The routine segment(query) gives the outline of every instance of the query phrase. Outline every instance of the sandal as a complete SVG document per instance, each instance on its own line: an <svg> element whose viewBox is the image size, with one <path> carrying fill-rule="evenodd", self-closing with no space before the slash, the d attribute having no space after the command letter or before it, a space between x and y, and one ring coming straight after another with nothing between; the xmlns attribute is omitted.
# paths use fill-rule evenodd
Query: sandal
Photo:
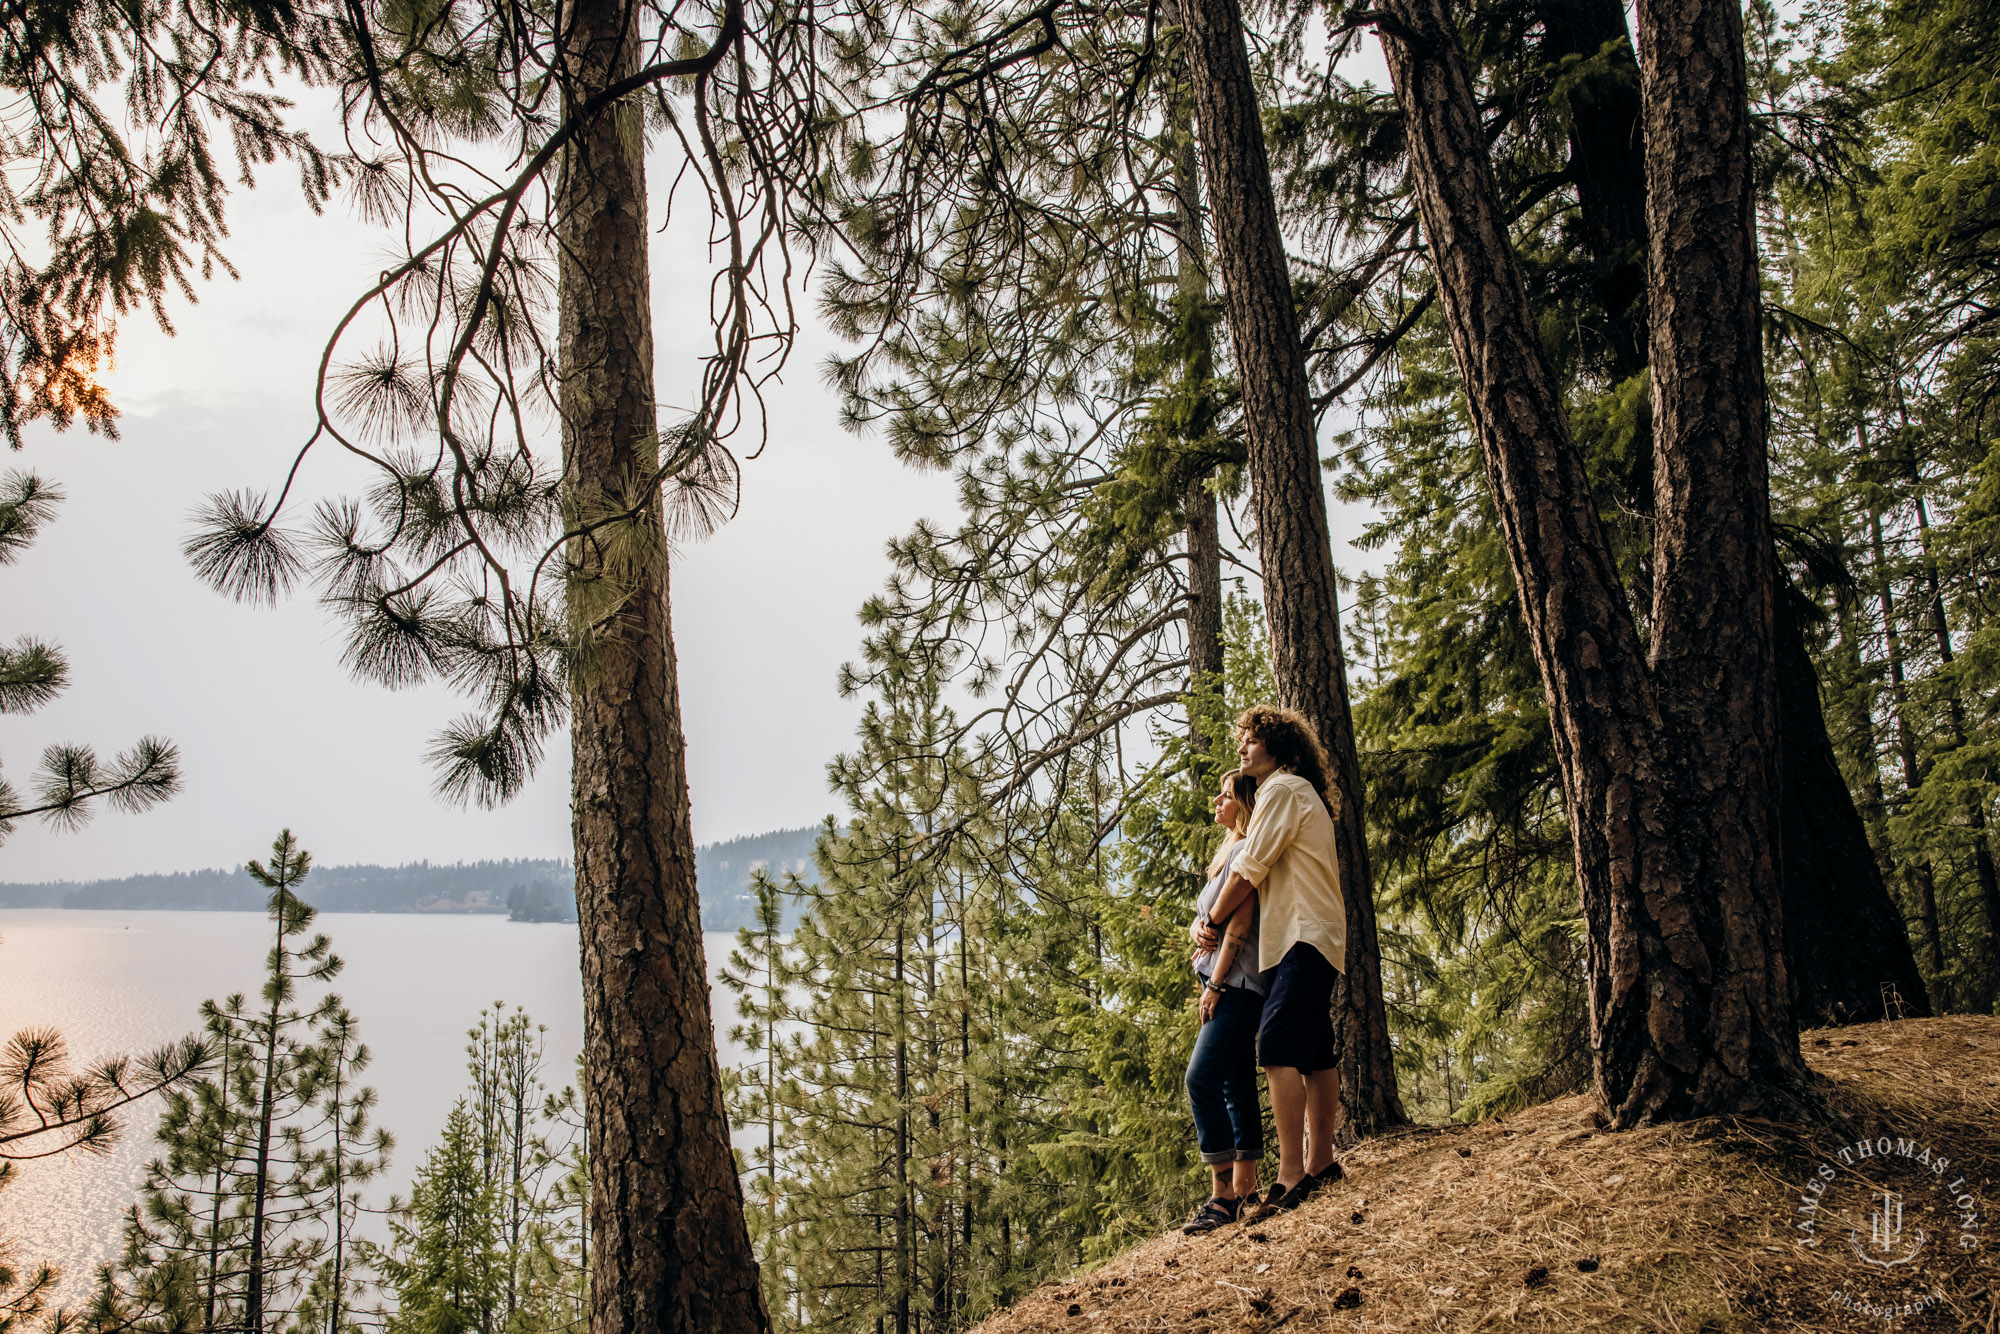
<svg viewBox="0 0 2000 1334"><path fill-rule="evenodd" d="M1241 1201L1213 1196L1194 1214L1181 1230L1184 1235L1193 1236L1206 1234L1236 1221L1241 1207Z"/></svg>

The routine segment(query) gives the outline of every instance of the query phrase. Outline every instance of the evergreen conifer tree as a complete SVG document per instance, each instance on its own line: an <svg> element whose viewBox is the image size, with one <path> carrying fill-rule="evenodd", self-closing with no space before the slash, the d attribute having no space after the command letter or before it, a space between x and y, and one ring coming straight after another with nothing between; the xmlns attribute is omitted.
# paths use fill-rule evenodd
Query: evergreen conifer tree
<svg viewBox="0 0 2000 1334"><path fill-rule="evenodd" d="M829 826L819 845L821 877L787 952L800 1034L786 1042L779 1095L791 1144L779 1148L785 1200L775 1224L784 1232L781 1265L790 1301L774 1309L793 1324L872 1325L902 1334L956 1323L973 1299L1011 1288L1005 1271L1020 1260L1007 1239L1030 1235L997 1179L1009 1168L990 1073L1007 1059L994 1048L1010 1043L976 1004L986 998L1002 1024L1016 983L980 958L1006 943L988 908L985 924L974 926L980 896L965 887L977 876L962 838L940 833L977 789L948 741L954 719L938 702L936 681L912 677L894 698L869 704L860 751L840 763L850 780L851 817L843 831Z"/></svg>
<svg viewBox="0 0 2000 1334"><path fill-rule="evenodd" d="M319 1128L307 1137L312 1185L325 1194L325 1208L331 1211L324 1258L309 1282L294 1321L302 1334L344 1334L357 1326L359 1282L357 1225L365 1208L360 1189L385 1169L394 1141L387 1130L371 1125L377 1091L355 1082L372 1060L367 1046L359 1041L357 1020L345 1007L333 1006L324 1012L308 1057L317 1064L313 1074L321 1095Z"/></svg>
<svg viewBox="0 0 2000 1334"><path fill-rule="evenodd" d="M548 1125L547 1134L535 1140L535 1171L547 1175L547 1189L538 1201L532 1247L528 1252L524 1327L556 1334L581 1334L588 1329L591 1311L589 1253L590 1178L586 1131L577 1090L582 1084L580 1057L577 1080L546 1101L542 1109Z"/></svg>
<svg viewBox="0 0 2000 1334"><path fill-rule="evenodd" d="M395 1295L395 1307L385 1327L392 1334L493 1334L504 1328L509 1268L504 1248L502 1204L489 1177L482 1131L475 1116L462 1099L450 1112L438 1143L428 1152L417 1173L408 1207L390 1215L391 1244L377 1261L383 1283Z"/></svg>
<svg viewBox="0 0 2000 1334"><path fill-rule="evenodd" d="M776 1243L764 1249L773 1315L784 1324L919 1330L970 1321L1064 1266L1111 1254L1184 1212L1200 1184L1181 1082L1195 1030L1186 934L1200 872L1217 838L1205 801L1188 786L1187 734L1161 728L1158 758L1142 773L1120 781L1108 746L1079 758L1074 786L1031 808L1032 828L1014 827L989 808L979 760L951 744L958 727L934 675L891 672L865 712L857 749L837 763L850 818L821 837L821 877L783 957L790 1001L774 1071L778 1116L768 1121L761 1074L739 1074L737 1122L776 1147ZM1270 686L1258 607L1242 597L1228 604L1225 668L1193 702L1215 773L1227 764L1227 719ZM746 1015L763 1027L779 1012L761 959L776 936L774 899L763 930L746 932L733 973L746 999ZM767 1171L758 1145L744 1171L753 1200Z"/></svg>
<svg viewBox="0 0 2000 1334"><path fill-rule="evenodd" d="M1946 1007L1990 1011L2000 997L2000 880L1993 837L2000 787L1993 782L1991 713L1972 704L1992 691L1989 605L1978 584L1995 512L1992 453L1984 420L1993 377L1985 347L1996 267L1969 239L1991 228L1991 114L1969 73L1994 54L1994 7L1986 4L1849 6L1816 18L1791 49L1774 20L1758 33L1778 105L1801 107L1843 131L1824 147L1830 170L1866 184L1854 193L1819 194L1810 175L1780 179L1766 225L1783 246L1785 305L1808 319L1807 337L1787 345L1772 379L1784 394L1794 437L1792 481L1798 522L1829 556L1819 590L1836 606L1823 620L1821 659L1840 666L1834 741L1894 880L1903 891L1933 995Z"/></svg>
<svg viewBox="0 0 2000 1334"><path fill-rule="evenodd" d="M60 1032L46 1028L17 1031L0 1051L0 1192L15 1182L22 1163L106 1153L123 1133L122 1112L144 1099L170 1090L212 1066L215 1053L195 1035L159 1049L136 1063L125 1057L108 1058L80 1071L71 1064L67 1042ZM68 1312L48 1310L48 1302L61 1274L45 1261L22 1269L12 1237L0 1233L0 1334L7 1334L44 1320L55 1330L68 1326Z"/></svg>
<svg viewBox="0 0 2000 1334"><path fill-rule="evenodd" d="M389 1315L390 1327L414 1330L444 1329L482 1334L543 1334L582 1327L588 1308L584 1217L588 1207L588 1182L574 1087L550 1096L541 1078L545 1030L523 1011L498 1002L481 1011L466 1048L469 1082L421 1167L408 1201L389 1201L389 1245L364 1244L362 1254L397 1300Z"/></svg>
<svg viewBox="0 0 2000 1334"><path fill-rule="evenodd" d="M171 1091L156 1137L162 1151L148 1166L140 1204L128 1213L123 1258L104 1272L87 1324L103 1332L142 1322L268 1334L294 1327L332 1333L352 1327L358 1279L352 1233L357 1187L382 1170L390 1138L369 1126L374 1092L355 1083L368 1058L353 1017L334 994L308 995L343 967L327 936L311 930L317 912L296 893L311 868L310 858L287 830L274 842L270 861L247 864L252 878L269 888L273 938L257 1003L239 994L203 1006L206 1038L217 1056L215 1071Z"/></svg>
<svg viewBox="0 0 2000 1334"><path fill-rule="evenodd" d="M757 1251L765 1300L775 1319L782 1320L788 1296L788 1274L798 1263L789 1253L789 1234L781 1227L780 1141L793 1148L793 1133L784 1108L799 1092L783 1061L781 1034L794 1023L789 989L793 984L793 966L783 928L785 901L798 902L809 891L795 872L786 872L782 883L761 867L752 872L750 887L755 900L753 924L739 929L736 946L718 974L722 983L738 996L736 1012L741 1021L730 1028L730 1040L750 1054L750 1060L726 1074L731 1125L756 1136L745 1164L747 1218L753 1246Z"/></svg>
<svg viewBox="0 0 2000 1334"><path fill-rule="evenodd" d="M548 1276L537 1273L537 1253L546 1250L555 1189L569 1135L560 1118L574 1102L573 1088L552 1096L541 1079L546 1030L517 1006L511 1012L498 1002L480 1014L478 1026L468 1031L467 1069L471 1079L465 1106L476 1127L482 1175L496 1212L503 1289L494 1330L535 1327L533 1312L545 1304L535 1285Z"/></svg>
<svg viewBox="0 0 2000 1334"><path fill-rule="evenodd" d="M645 0L596 0L560 10L493 0L448 12L331 5L349 135L381 148L354 172L354 194L367 217L400 225L399 254L332 331L302 459L316 447L350 450L376 469L368 494L325 504L303 540L285 522L295 489L215 495L185 551L204 579L236 598L273 601L309 572L348 625L348 667L388 687L441 678L472 699L473 711L440 729L432 751L443 797L497 805L521 790L552 734L568 724L587 1045L585 1107L590 1126L597 1334L653 1334L690 1327L754 1333L766 1328L729 1148L702 950L669 593L671 542L705 534L735 511L737 470L725 441L758 412L760 387L780 369L794 329L789 244L817 203L822 151L838 127L818 101L823 15L752 0L689 8ZM714 339L691 414L663 425L654 383L645 146L650 132L676 142L730 241L717 275Z"/></svg>
<svg viewBox="0 0 2000 1334"><path fill-rule="evenodd" d="M112 357L117 321L141 306L171 334L167 303L175 292L194 300L196 280L234 271L222 251L231 161L247 186L255 165L285 158L297 165L305 198L316 210L354 161L322 152L287 119L292 103L273 90L279 79L321 85L335 75L337 17L332 9L307 5L261 6L209 0L169 9L67 0L32 16L17 15L0 30L0 81L14 110L13 173L0 193L0 439L19 450L23 425L45 418L60 431L80 417L91 430L114 435L117 411L98 375Z"/></svg>

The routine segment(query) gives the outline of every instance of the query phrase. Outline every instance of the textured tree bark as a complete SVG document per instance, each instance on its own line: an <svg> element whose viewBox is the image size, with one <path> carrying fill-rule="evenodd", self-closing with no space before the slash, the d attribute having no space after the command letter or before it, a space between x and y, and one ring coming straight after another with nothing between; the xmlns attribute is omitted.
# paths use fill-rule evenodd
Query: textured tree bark
<svg viewBox="0 0 2000 1334"><path fill-rule="evenodd" d="M1740 329L1708 329L1721 343L1709 354L1681 326L1683 285L1656 280L1651 307L1654 358L1674 378L1656 440L1666 565L1654 612L1671 620L1663 679L1657 687L1604 540L1586 475L1532 325L1462 51L1442 0L1387 0L1381 38L1405 124L1416 191L1447 323L1548 698L1571 823L1585 920L1597 1089L1615 1126L1733 1111L1807 1116L1816 1112L1789 1006L1774 855L1776 718L1772 683L1768 527L1762 510L1761 397L1748 402L1740 360ZM1696 157L1676 101L1703 78L1685 71L1648 85L1648 126L1660 118L1668 145ZM1692 200L1652 199L1655 226L1682 227L1681 212L1732 179L1713 163L1694 185L1668 179L1654 194L1691 190ZM1705 536L1739 550L1762 535L1761 557L1727 573L1674 545ZM1700 578L1743 583L1762 598L1720 608L1695 606ZM1739 475L1711 479L1737 506L1686 484L1688 457L1685 450ZM1697 739L1691 765L1680 760L1685 731L1712 723L1719 711L1749 736ZM1744 668L1742 682L1706 680L1715 699L1686 698L1716 657ZM1693 793L1710 792L1744 828L1718 830L1716 812L1694 808ZM1729 224L1717 239L1730 256L1703 261L1703 272L1736 271ZM1746 492L1755 492L1754 515L1740 512ZM1706 15L1689 15L1707 41ZM1703 425L1727 406L1730 422ZM1753 438L1759 458L1741 458Z"/></svg>
<svg viewBox="0 0 2000 1334"><path fill-rule="evenodd" d="M1381 964L1363 815L1363 797L1339 629L1336 586L1310 390L1238 0L1183 0L1187 52L1226 308L1242 395L1252 499L1279 702L1299 710L1316 728L1333 762L1339 861L1347 910L1347 968L1334 998L1343 1105L1361 1132L1407 1122L1397 1091L1382 994Z"/></svg>
<svg viewBox="0 0 2000 1334"><path fill-rule="evenodd" d="M1186 540L1189 558L1188 583L1189 615L1188 620L1190 684L1216 678L1223 670L1222 586L1217 501L1205 486L1206 477L1196 477L1188 483L1184 499Z"/></svg>
<svg viewBox="0 0 2000 1334"><path fill-rule="evenodd" d="M1905 930L1877 937L1864 955L1838 945L1857 921L1900 922L1826 731L1818 682L1805 648L1803 619L1781 615L1776 622L1780 740L1780 836L1788 947L1795 998L1814 1023L1862 1022L1885 1018L1884 985L1894 985L1908 1014L1929 1014ZM1605 310L1612 373L1622 379L1647 368L1649 357L1644 283L1648 238L1639 74L1619 0L1543 0L1542 13L1547 54L1602 60L1604 72L1580 82L1571 95L1569 174L1577 193L1584 240L1597 265L1597 294ZM1625 502L1651 516L1654 480L1649 447Z"/></svg>
<svg viewBox="0 0 2000 1334"><path fill-rule="evenodd" d="M585 1007L586 1122L591 1154L591 1334L760 1334L768 1328L725 1122L702 941L669 605L668 552L657 502L592 540L571 543L569 589L572 620L595 625L572 676L573 824ZM635 502L658 466L641 102L635 97L596 117L570 144L557 195L564 506L567 516L612 514ZM621 0L583 0L572 8L564 45L571 67L565 113L638 65L637 9Z"/></svg>
<svg viewBox="0 0 2000 1334"><path fill-rule="evenodd" d="M1723 1063L1745 1069L1764 1062L1799 1064L1785 968L1776 802L1779 780L1775 643L1776 575L1769 515L1767 428L1752 154L1741 11L1735 0L1639 0L1646 157L1655 503L1652 669L1660 707L1679 734L1683 800L1694 820L1686 856L1702 859L1695 874L1719 890L1715 945L1740 966L1716 998L1732 1030Z"/></svg>

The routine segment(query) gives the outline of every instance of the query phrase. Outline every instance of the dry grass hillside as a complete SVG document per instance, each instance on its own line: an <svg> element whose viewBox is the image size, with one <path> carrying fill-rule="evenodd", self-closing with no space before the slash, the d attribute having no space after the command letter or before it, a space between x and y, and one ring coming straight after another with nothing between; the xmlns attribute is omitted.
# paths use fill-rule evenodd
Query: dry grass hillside
<svg viewBox="0 0 2000 1334"><path fill-rule="evenodd" d="M981 1324L979 1334L1269 1334L1273 1330L1471 1331L1483 1329L1665 1331L1705 1334L1739 1331L1932 1330L2000 1332L2000 1245L1988 1216L2000 1162L2000 1018L1956 1016L1810 1032L1803 1041L1813 1067L1829 1079L1846 1127L1821 1130L1730 1117L1608 1135L1597 1127L1587 1097L1570 1097L1480 1125L1417 1129L1368 1141L1345 1156L1350 1176L1294 1213L1188 1240L1175 1231L1089 1272L1047 1285ZM1884 1191L1900 1196L1900 1228L1882 1226ZM1867 1138L1869 1158L1851 1147Z"/></svg>

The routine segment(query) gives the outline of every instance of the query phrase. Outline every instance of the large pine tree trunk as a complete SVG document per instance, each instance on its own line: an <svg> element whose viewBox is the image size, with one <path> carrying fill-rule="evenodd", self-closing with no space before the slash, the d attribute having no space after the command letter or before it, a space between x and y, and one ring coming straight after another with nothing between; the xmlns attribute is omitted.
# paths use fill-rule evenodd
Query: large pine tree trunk
<svg viewBox="0 0 2000 1334"><path fill-rule="evenodd" d="M1803 1020L1827 1024L1886 1018L1885 986L1893 986L1907 1014L1928 1014L1929 1006L1908 940L1827 735L1818 681L1807 651L1803 618L1783 615L1776 621L1780 728L1780 836L1788 957L1794 996ZM1647 229L1640 79L1619 0L1542 0L1546 54L1597 61L1603 71L1579 82L1570 94L1569 169L1577 194L1582 236L1596 265L1596 292L1604 310L1612 373L1623 379L1649 364L1645 292ZM1650 516L1654 480L1649 447L1623 501ZM1856 921L1881 930L1863 945L1856 940Z"/></svg>
<svg viewBox="0 0 2000 1334"><path fill-rule="evenodd" d="M1779 743L1774 632L1777 584L1769 510L1767 418L1747 75L1739 0L1641 0L1638 9L1647 187L1655 499L1651 666L1660 709L1676 732L1690 858L1700 858L1693 875L1715 890L1719 915L1708 924L1709 946L1735 964L1714 997L1723 1017L1740 1015L1717 1050L1726 1069L1799 1061L1784 958L1778 838Z"/></svg>
<svg viewBox="0 0 2000 1334"><path fill-rule="evenodd" d="M1770 654L1768 528L1762 507L1762 460L1745 461L1752 437L1761 452L1761 397L1747 401L1739 330L1709 331L1719 345L1707 354L1682 328L1684 287L1656 284L1651 309L1655 360L1674 363L1660 419L1661 530L1666 548L1654 613L1673 622L1661 639L1668 659L1658 691L1609 555L1587 479L1528 312L1463 54L1442 0L1388 0L1381 34L1409 144L1414 183L1447 323L1548 699L1584 903L1596 1083L1615 1126L1734 1110L1796 1115L1814 1109L1787 997L1774 856L1776 713ZM1682 143L1686 76L1649 83L1648 119L1672 145ZM1667 180L1649 204L1662 224L1677 227L1690 203L1705 203L1701 185ZM1757 558L1727 572L1676 545L1706 537L1738 551L1762 537ZM1731 237L1748 215L1720 224L1723 257L1680 256L1716 281L1740 262ZM1719 495L1686 486L1688 458L1701 457L1735 475L1710 478ZM1701 580L1745 588L1748 601L1700 606ZM1714 724L1719 712L1741 736L1697 738L1684 750L1686 731ZM1724 805L1738 827L1721 830L1718 811L1694 808L1697 791ZM1713 677L1718 659L1741 668L1739 681ZM1689 700L1706 666L1709 697ZM1652 48L1655 61L1685 60L1685 53ZM1718 297L1737 320L1744 314L1725 289ZM1708 94L1728 99L1726 78Z"/></svg>
<svg viewBox="0 0 2000 1334"><path fill-rule="evenodd" d="M1305 362L1238 0L1186 0L1183 7L1189 66L1227 314L1240 380L1254 515L1279 703L1298 709L1316 728L1333 762L1339 858L1348 920L1346 970L1335 1000L1343 1105L1362 1132L1407 1121L1397 1091L1382 994L1381 965L1363 816L1363 794L1348 697L1324 492Z"/></svg>
<svg viewBox="0 0 2000 1334"><path fill-rule="evenodd" d="M668 553L656 504L591 543L572 543L571 614L598 624L572 675L573 823L585 1006L587 1135L591 1149L591 1334L759 1334L768 1327L727 1134L699 918L683 741L669 612ZM642 106L635 97L598 116L571 141L557 191L565 509L571 518L620 510L658 467L651 330ZM637 66L637 8L616 0L584 0L569 11L567 112Z"/></svg>

